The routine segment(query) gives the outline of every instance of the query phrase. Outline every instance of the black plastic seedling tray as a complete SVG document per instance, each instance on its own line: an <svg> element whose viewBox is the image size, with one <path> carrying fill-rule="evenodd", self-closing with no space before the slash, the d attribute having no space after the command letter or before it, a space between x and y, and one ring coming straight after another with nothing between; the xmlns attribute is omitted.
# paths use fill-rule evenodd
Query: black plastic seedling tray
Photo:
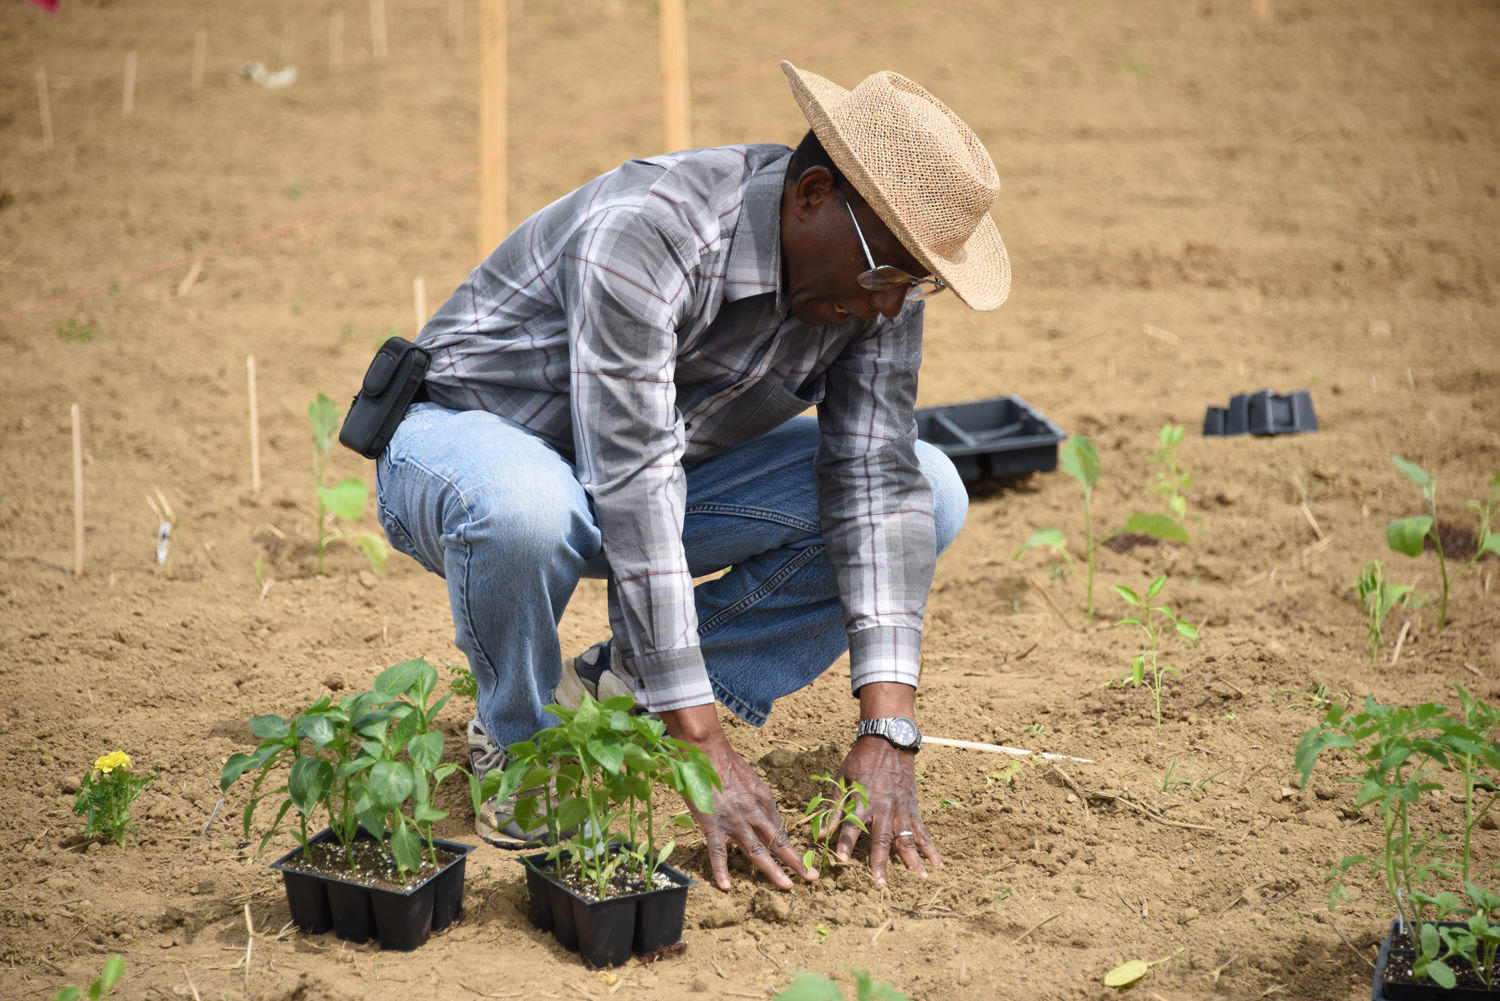
<svg viewBox="0 0 1500 1001"><path fill-rule="evenodd" d="M965 403L919 408L916 412L919 438L937 447L950 457L964 481L973 481L983 477L1006 478L1053 470L1057 467L1058 446L1068 435L1019 397L1007 395Z"/></svg>

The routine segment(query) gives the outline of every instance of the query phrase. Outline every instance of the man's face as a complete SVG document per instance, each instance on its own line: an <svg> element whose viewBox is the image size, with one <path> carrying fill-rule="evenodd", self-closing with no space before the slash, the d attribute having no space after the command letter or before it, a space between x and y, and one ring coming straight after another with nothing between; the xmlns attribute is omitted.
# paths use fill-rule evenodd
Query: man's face
<svg viewBox="0 0 1500 1001"><path fill-rule="evenodd" d="M862 232L875 265L893 265L914 276L927 275L927 270L904 248L870 207L851 194L847 198L836 186L832 173L825 167L811 167L784 190L781 219L782 252L789 309L796 318L813 327L842 322L852 316L871 321L877 313L892 318L903 309L907 288L902 287L873 290L860 286L858 277L871 267L859 238ZM851 208L858 221L859 233L850 215Z"/></svg>

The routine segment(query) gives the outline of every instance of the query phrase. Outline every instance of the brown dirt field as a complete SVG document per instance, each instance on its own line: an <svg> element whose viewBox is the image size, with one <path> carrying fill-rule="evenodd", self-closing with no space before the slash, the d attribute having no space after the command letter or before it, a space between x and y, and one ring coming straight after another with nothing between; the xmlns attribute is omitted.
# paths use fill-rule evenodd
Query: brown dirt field
<svg viewBox="0 0 1500 1001"><path fill-rule="evenodd" d="M1146 458L1164 421L1185 423L1192 545L1101 552L1098 621L1083 626L1082 584L1010 555L1037 528L1082 529L1079 487L1060 473L981 493L939 572L930 607L920 714L928 732L1093 758L1065 770L1083 790L1118 789L1174 826L1108 801L1079 802L1051 767L938 747L920 755L924 812L949 864L926 882L898 869L883 892L857 866L781 897L741 867L733 893L694 889L682 956L597 975L525 923L522 872L507 853L483 847L471 857L464 920L410 955L289 933L280 881L238 832L239 788L204 837L224 757L251 744L246 719L361 687L397 659L456 657L442 583L402 557L376 578L351 550L312 573L311 449L304 411L319 390L346 401L385 332L412 330L411 279L423 276L432 308L475 262L476 62L472 38L447 47L447 3L392 0L389 58L372 61L364 4L64 2L59 18L11 1L0 17L0 571L0 886L0 997L40 997L93 978L109 952L126 957L123 998L287 999L770 997L798 970L865 968L916 998L1096 998L1115 963L1174 955L1135 988L1141 998L1367 998L1373 945L1387 916L1374 882L1329 919L1324 871L1342 856L1375 848L1377 827L1329 777L1293 790L1292 747L1316 716L1310 697L1450 700L1454 684L1500 699L1500 561L1486 559L1456 583L1448 629L1420 611L1392 666L1393 628L1372 664L1352 583L1361 563L1383 557L1393 578L1435 590L1436 563L1387 553L1383 526L1422 502L1387 457L1397 452L1437 474L1441 517L1473 532L1463 499L1481 496L1500 464L1500 253L1500 6L1491 1L1283 0L1263 22L1249 0L1070 4L693 2L690 13L695 142L794 141L804 128L775 61L783 56L848 86L878 67L905 71L950 103L988 142L1006 185L994 212L1015 261L1015 294L998 314L969 314L950 296L931 304L923 403L1015 393L1098 446L1105 466L1094 504L1101 525L1151 506ZM512 218L659 142L655 23L645 2L511 3ZM854 713L843 666L781 706L763 732L734 724L730 736L796 811L817 771L835 764ZM1164 724L1154 726L1147 692L1110 687L1134 651L1110 584L1141 586L1166 569L1168 601L1204 629L1199 646L1172 645ZM98 755L118 747L164 772L137 800L140 840L124 848L81 843L69 792ZM1205 405L1260 388L1311 388L1323 430L1306 436L1206 440L1197 434ZM88 525L86 574L73 575L69 404L83 408ZM584 583L563 626L565 649L591 643L604 625L603 588ZM250 493L245 357L258 361L264 485ZM238 75L242 64L281 57L303 71L291 88L266 91ZM152 488L176 509L170 559L155 564ZM451 787L439 836L472 841L464 794ZM56 146L42 149L34 73L48 75ZM141 53L136 114L120 115L127 50ZM344 69L328 68L329 11L344 10ZM208 30L206 85L189 89L194 29ZM449 759L461 760L466 706L446 709ZM333 474L372 476L370 465L340 450ZM676 861L703 880L701 839ZM1500 835L1484 830L1477 857L1500 859ZM246 903L258 934L246 968Z"/></svg>

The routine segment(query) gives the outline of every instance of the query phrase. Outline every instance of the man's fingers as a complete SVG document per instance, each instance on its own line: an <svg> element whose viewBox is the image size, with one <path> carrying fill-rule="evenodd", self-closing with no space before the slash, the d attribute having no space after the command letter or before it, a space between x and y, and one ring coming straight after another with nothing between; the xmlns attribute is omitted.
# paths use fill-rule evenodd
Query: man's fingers
<svg viewBox="0 0 1500 1001"><path fill-rule="evenodd" d="M945 864L937 846L923 829L916 832L916 843L922 853L935 868L941 868Z"/></svg>
<svg viewBox="0 0 1500 1001"><path fill-rule="evenodd" d="M918 847L917 835L913 832L905 831L898 833L894 840L895 848L910 871L923 878L927 876Z"/></svg>
<svg viewBox="0 0 1500 1001"><path fill-rule="evenodd" d="M891 831L887 829L878 829L872 835L870 853L870 867L871 873L877 885L884 885L886 881L886 872L891 846Z"/></svg>
<svg viewBox="0 0 1500 1001"><path fill-rule="evenodd" d="M845 823L840 828L835 845L835 857L841 862L849 862L862 830L852 823Z"/></svg>
<svg viewBox="0 0 1500 1001"><path fill-rule="evenodd" d="M791 879L783 870L764 842L752 835L735 838L741 849L755 866L772 880L779 889L790 889L792 885Z"/></svg>
<svg viewBox="0 0 1500 1001"><path fill-rule="evenodd" d="M730 891L731 885L728 868L727 846L724 838L716 829L708 828L704 831L708 842L707 847L711 873L716 886L722 891Z"/></svg>
<svg viewBox="0 0 1500 1001"><path fill-rule="evenodd" d="M804 881L811 882L819 875L817 870L804 864L802 857L791 840L784 826L778 826L777 834L771 843L771 849L776 858Z"/></svg>

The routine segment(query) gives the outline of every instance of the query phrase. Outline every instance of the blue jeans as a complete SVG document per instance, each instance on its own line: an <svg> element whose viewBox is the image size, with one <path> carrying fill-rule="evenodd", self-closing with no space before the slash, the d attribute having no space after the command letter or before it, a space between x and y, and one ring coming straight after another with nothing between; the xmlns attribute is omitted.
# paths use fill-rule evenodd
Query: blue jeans
<svg viewBox="0 0 1500 1001"><path fill-rule="evenodd" d="M466 655L478 685L478 717L490 737L501 745L523 740L555 721L544 709L559 679L563 659L556 628L580 577L609 577L591 502L568 459L528 429L483 410L454 411L430 402L412 406L377 465L378 513L392 546L447 580L456 644ZM726 707L753 725L762 725L776 699L810 684L847 650L844 618L833 571L822 540L813 467L819 432L815 418L800 417L755 440L689 466L683 543L694 576L729 570L695 588L700 643L715 695ZM918 442L918 457L933 489L938 551L945 549L960 530L967 508L967 494L951 462L937 448Z"/></svg>

